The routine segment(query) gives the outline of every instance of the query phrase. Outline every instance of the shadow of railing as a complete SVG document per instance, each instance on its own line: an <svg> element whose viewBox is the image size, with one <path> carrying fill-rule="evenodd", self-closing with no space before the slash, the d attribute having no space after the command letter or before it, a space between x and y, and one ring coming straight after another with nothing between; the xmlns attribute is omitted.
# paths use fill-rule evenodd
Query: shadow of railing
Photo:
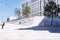
<svg viewBox="0 0 60 40"><path fill-rule="evenodd" d="M60 33L60 20L55 18L54 19L53 26L50 25L51 19L52 18L49 18L45 17L38 25L33 27L27 28L20 28L17 30L30 30L39 31L43 30L46 31L46 30L52 33Z"/></svg>

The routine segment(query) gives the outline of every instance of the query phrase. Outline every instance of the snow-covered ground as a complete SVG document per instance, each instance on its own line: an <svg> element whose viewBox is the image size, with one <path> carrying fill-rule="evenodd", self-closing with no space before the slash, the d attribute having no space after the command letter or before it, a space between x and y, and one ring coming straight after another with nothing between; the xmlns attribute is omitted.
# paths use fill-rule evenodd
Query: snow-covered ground
<svg viewBox="0 0 60 40"><path fill-rule="evenodd" d="M39 17L33 17L33 18L31 18L32 20L29 21L30 21L23 24L15 24L15 23L6 23L6 25L4 26L4 29L0 30L0 40L60 40L60 28L57 28L57 27L56 28L55 27L54 28L52 27L52 29L50 29L50 27L39 27L41 23L43 25L44 22L45 21L45 23L48 23L49 24L48 22L50 21L46 21L46 20L49 20L49 19L42 17L39 16ZM53 33L51 31L58 31L56 33ZM19 28L22 28L22 30L18 30ZM45 20L46 19L46 20ZM14 29L15 29L15 30ZM47 30L46 30L47 29ZM49 29L50 29L50 30Z"/></svg>
<svg viewBox="0 0 60 40"><path fill-rule="evenodd" d="M0 40L60 40L60 34L58 33L51 33L47 31L39 31L27 30L18 30L20 31L16 30L2 30L2 33L0 33ZM1 31L0 30L0 32L1 32Z"/></svg>
<svg viewBox="0 0 60 40"><path fill-rule="evenodd" d="M18 28L29 28L29 27L37 26L45 18L42 16L41 17L36 16L36 17L32 17L30 18L30 21L27 22L22 24L18 24L16 21L17 24L14 23L5 23L4 29L18 29ZM17 24L18 24L18 25Z"/></svg>
<svg viewBox="0 0 60 40"><path fill-rule="evenodd" d="M48 30L49 26L51 27L50 23L51 21L51 19L43 16L34 16L36 17L32 17L28 19L30 20L24 23L20 24L18 23L22 20L15 21L17 22L11 22L13 23L9 22L11 23L5 23L4 29L14 29L27 28L32 28L36 26L40 26L37 28L43 27L41 28L46 28L46 26ZM60 19L56 18L54 18L53 25L53 27L60 27ZM24 18L24 20L25 20L25 19ZM35 29L36 29L36 28L35 27Z"/></svg>

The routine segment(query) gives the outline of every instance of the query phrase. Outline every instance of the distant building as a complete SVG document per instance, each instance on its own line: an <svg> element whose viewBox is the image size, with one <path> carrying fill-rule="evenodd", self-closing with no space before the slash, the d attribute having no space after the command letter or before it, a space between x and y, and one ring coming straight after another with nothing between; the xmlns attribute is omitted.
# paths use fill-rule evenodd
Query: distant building
<svg viewBox="0 0 60 40"><path fill-rule="evenodd" d="M23 8L27 5L31 8L30 12L32 15L33 16L43 16L44 11L44 7L48 0L26 0L22 5L22 9L23 11ZM58 3L58 0L53 0L57 3ZM22 12L22 13L23 13L24 12Z"/></svg>

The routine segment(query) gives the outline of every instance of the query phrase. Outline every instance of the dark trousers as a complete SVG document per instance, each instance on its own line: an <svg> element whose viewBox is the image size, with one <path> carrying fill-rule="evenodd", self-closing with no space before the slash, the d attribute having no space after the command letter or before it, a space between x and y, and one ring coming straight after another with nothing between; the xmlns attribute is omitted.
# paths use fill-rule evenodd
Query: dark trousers
<svg viewBox="0 0 60 40"><path fill-rule="evenodd" d="M5 24L6 23L3 23L2 28L3 29Z"/></svg>
<svg viewBox="0 0 60 40"><path fill-rule="evenodd" d="M5 25L2 25L2 30L4 26Z"/></svg>

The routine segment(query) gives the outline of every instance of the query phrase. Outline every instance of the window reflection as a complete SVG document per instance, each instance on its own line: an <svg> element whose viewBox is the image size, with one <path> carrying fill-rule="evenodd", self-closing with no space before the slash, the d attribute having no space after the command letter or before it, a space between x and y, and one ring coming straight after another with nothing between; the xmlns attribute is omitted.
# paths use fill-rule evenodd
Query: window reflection
<svg viewBox="0 0 60 40"><path fill-rule="evenodd" d="M31 4L32 3L36 1L38 0L31 0Z"/></svg>

